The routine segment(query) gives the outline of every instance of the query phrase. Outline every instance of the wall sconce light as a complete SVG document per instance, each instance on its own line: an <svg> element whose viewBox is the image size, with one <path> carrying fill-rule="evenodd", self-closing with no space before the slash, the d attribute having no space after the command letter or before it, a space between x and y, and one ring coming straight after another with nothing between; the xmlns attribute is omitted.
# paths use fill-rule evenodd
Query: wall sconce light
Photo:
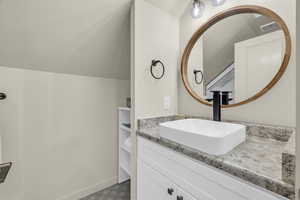
<svg viewBox="0 0 300 200"><path fill-rule="evenodd" d="M191 14L193 18L200 18L202 16L205 9L205 5L202 1L198 0L194 0L192 6Z"/></svg>
<svg viewBox="0 0 300 200"><path fill-rule="evenodd" d="M218 6L222 5L227 1L225 0L211 0L213 6Z"/></svg>
<svg viewBox="0 0 300 200"><path fill-rule="evenodd" d="M205 5L203 1L199 0L193 0L191 12L192 17L196 19L197 18L203 17L202 16L203 14L205 9ZM216 7L217 6L223 5L226 1L227 0L211 0L212 5Z"/></svg>

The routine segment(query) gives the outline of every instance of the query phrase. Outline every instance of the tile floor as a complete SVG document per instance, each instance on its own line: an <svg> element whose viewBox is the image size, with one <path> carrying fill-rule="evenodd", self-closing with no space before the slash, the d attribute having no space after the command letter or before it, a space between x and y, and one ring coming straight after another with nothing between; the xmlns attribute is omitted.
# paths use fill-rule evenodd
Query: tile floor
<svg viewBox="0 0 300 200"><path fill-rule="evenodd" d="M130 200L130 183L129 181L124 183L115 185L111 187L93 194L81 199L82 200Z"/></svg>

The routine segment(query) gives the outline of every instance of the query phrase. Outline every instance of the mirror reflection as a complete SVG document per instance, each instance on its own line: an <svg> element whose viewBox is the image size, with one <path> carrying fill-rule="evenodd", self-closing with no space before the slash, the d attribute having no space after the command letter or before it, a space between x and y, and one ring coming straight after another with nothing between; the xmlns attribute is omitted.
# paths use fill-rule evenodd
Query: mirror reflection
<svg viewBox="0 0 300 200"><path fill-rule="evenodd" d="M276 22L270 18L262 15L249 13L250 14L239 14L223 19L211 27L199 38L192 51L188 63L188 80L192 89L197 92L198 95L207 100L212 98L212 91L227 91L231 94L229 104L234 104L245 100L253 96L259 92L269 84L279 70L283 60L285 51L285 39L284 32Z"/></svg>

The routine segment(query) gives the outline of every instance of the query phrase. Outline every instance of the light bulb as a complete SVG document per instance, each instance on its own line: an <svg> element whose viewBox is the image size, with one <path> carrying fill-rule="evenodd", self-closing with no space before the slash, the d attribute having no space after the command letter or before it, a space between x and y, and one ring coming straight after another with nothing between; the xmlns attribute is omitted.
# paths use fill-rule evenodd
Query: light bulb
<svg viewBox="0 0 300 200"><path fill-rule="evenodd" d="M211 0L213 6L219 6L225 3L226 0Z"/></svg>
<svg viewBox="0 0 300 200"><path fill-rule="evenodd" d="M191 13L193 18L200 18L203 14L205 8L205 4L199 0L194 0L192 7L192 13Z"/></svg>

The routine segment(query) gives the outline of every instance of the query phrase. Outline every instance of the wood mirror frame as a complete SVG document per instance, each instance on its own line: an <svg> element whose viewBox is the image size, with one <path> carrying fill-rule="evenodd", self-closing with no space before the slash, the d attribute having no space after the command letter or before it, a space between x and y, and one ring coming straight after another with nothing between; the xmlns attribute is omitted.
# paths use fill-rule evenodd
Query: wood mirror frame
<svg viewBox="0 0 300 200"><path fill-rule="evenodd" d="M279 70L272 80L261 90L253 96L243 101L233 104L227 105L223 105L222 108L227 108L234 107L246 104L256 100L257 99L262 96L270 90L280 79L286 70L290 60L292 47L290 33L287 26L281 17L271 10L263 7L257 6L246 5L244 6L239 6L231 8L220 13L214 16L208 20L208 22L203 25L195 32L185 48L182 58L181 65L181 74L184 85L190 95L199 102L208 106L212 106L212 104L208 102L196 93L191 87L188 81L188 73L187 75L188 67L188 61L192 50L198 40L209 28L223 19L227 18L234 15L246 13L251 13L260 14L269 17L275 21L284 32L286 45L284 57L281 65Z"/></svg>

